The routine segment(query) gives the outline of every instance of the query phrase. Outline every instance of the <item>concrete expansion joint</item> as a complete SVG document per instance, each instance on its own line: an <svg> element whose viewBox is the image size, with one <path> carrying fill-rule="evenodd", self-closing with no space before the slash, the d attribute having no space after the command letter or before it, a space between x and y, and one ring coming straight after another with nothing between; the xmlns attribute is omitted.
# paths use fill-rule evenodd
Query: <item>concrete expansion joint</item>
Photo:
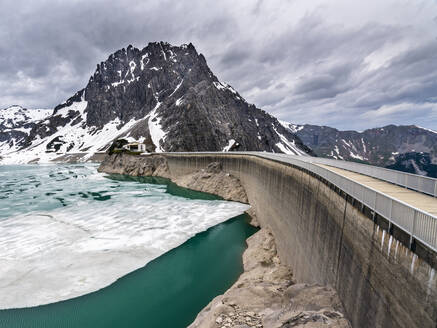
<svg viewBox="0 0 437 328"><path fill-rule="evenodd" d="M340 240L338 250L337 262L336 277L335 286L338 286L339 273L340 261L342 245L343 245L342 240L343 242L344 229L346 218L347 202L345 199L345 202L343 214L343 219L340 236Z"/></svg>

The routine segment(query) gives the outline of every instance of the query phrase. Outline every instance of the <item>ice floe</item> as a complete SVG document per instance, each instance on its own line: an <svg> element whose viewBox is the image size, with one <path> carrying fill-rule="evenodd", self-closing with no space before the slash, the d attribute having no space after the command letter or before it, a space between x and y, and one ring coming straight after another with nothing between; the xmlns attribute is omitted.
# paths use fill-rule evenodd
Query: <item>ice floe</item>
<svg viewBox="0 0 437 328"><path fill-rule="evenodd" d="M35 306L68 299L92 292L109 285L122 276L143 266L150 261L175 247L179 246L194 235L244 212L249 206L241 203L222 201L194 200L173 196L166 192L166 186L141 184L136 182L121 182L108 179L85 166L62 166L48 165L44 167L33 166L25 171L26 177L36 176L30 180L43 182L40 187L34 187L27 196L37 195L41 197L38 201L56 200L56 189L61 190L59 198L66 203L48 211L38 207L28 212L17 206L18 213L9 217L0 219L0 309ZM94 199L104 190L105 201ZM33 171L43 169L43 175ZM1 171L5 174L8 167L3 167ZM48 167L52 177L45 173ZM45 188L43 194L38 188ZM18 206L19 200L13 204Z"/></svg>

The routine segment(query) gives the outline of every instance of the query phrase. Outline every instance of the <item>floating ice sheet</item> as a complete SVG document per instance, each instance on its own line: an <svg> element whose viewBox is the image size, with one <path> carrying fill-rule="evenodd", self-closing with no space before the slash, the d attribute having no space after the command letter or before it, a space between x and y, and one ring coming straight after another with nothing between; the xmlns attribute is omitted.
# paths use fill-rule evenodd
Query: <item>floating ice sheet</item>
<svg viewBox="0 0 437 328"><path fill-rule="evenodd" d="M9 195L8 202L13 206L20 202L22 208L12 212L10 217L0 219L0 308L26 307L50 303L75 297L103 288L129 272L141 267L153 259L178 246L196 234L238 215L248 209L248 205L228 201L192 200L167 194L165 185L152 185L135 182L110 180L95 172L95 166L53 166L28 168L22 172L32 184L21 199L17 195ZM27 201L35 195L38 202L57 200L49 207L30 206ZM5 170L17 170L13 167L3 166L2 173L5 178ZM9 172L11 178L16 179L17 175ZM6 204L0 201L0 207Z"/></svg>

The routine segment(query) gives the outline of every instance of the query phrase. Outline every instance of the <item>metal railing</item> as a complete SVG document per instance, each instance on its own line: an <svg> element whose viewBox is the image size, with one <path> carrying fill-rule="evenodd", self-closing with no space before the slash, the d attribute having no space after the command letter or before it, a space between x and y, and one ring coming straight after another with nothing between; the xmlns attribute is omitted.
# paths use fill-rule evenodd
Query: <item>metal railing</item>
<svg viewBox="0 0 437 328"><path fill-rule="evenodd" d="M277 154L244 152L244 154L253 155L264 158L288 163L312 172L333 184L374 211L381 216L387 219L390 223L395 225L403 230L413 238L419 241L437 253L437 217L374 189L349 179L341 175L313 163L310 158Z"/></svg>
<svg viewBox="0 0 437 328"><path fill-rule="evenodd" d="M329 159L262 152L230 152L226 153L218 152L187 152L185 153L170 153L168 154L207 155L211 155L215 156L219 155L248 155L290 164L304 169L317 175L328 181L343 191L359 201L376 213L409 234L411 243L413 238L425 245L435 252L437 252L437 216L433 215L395 198L336 173L316 164L336 165L328 164ZM421 191L418 188L423 185L416 180L407 180L410 178L405 178L411 190ZM389 178L399 179L395 175L402 175L405 173L387 170L394 174L393 176L386 176L379 179L390 182ZM352 169L356 163L352 162L343 162L352 166L348 166L350 171L358 172ZM375 179L377 173L372 173L369 169L368 174L360 173L367 175L374 174ZM370 169L372 168L384 170L384 169L365 165ZM399 180L393 183L400 185ZM335 166L337 167L346 169L346 167ZM410 175L416 177L421 176Z"/></svg>
<svg viewBox="0 0 437 328"><path fill-rule="evenodd" d="M323 164L351 171L372 177L423 193L436 197L437 197L437 179L399 171L384 168L370 165L347 161L314 157L302 157L301 160L319 164ZM299 157L294 155L278 154L279 156L290 157Z"/></svg>

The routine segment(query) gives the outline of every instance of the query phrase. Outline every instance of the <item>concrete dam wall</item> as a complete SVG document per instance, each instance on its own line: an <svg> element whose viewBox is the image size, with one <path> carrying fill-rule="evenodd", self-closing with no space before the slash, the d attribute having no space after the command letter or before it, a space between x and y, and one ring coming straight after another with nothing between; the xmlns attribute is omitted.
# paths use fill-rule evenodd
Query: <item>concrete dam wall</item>
<svg viewBox="0 0 437 328"><path fill-rule="evenodd" d="M315 175L293 166L249 155L213 154L175 154L167 153L168 164L172 177L188 174L205 167L212 162L221 162L224 170L239 178L246 191L250 204L255 208L259 221L273 230L281 259L292 268L296 280L300 282L316 283L333 286L337 291L342 301L349 319L354 327L437 327L437 295L434 272L435 262L421 258L406 247L401 234L392 233L388 234L383 218L373 219L368 210L361 204L328 182Z"/></svg>

